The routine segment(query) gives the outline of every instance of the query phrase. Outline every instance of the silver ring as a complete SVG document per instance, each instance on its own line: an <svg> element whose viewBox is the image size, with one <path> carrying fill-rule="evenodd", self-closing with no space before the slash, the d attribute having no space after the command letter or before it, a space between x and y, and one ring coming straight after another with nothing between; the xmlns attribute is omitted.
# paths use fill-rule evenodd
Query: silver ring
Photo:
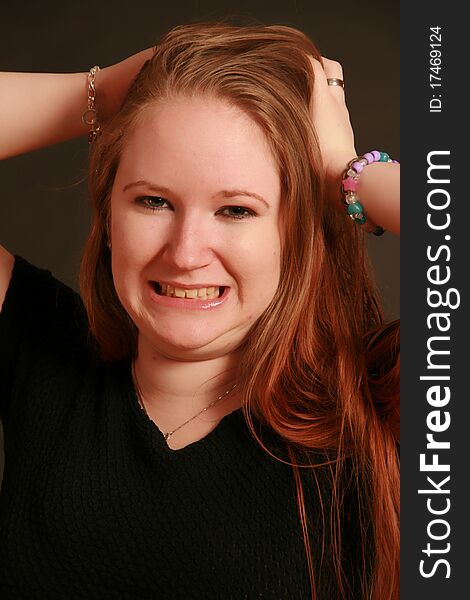
<svg viewBox="0 0 470 600"><path fill-rule="evenodd" d="M335 86L339 86L343 88L343 90L345 86L343 80L338 78L327 78L327 81L328 85Z"/></svg>

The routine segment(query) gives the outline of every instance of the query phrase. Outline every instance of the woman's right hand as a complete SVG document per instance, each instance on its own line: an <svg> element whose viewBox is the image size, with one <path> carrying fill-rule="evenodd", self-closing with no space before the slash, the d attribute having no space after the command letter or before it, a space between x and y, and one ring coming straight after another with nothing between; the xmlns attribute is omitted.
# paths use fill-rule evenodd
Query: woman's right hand
<svg viewBox="0 0 470 600"><path fill-rule="evenodd" d="M0 72L0 160L9 158L87 134L89 127L83 123L82 116L87 107L87 72L71 73L50 73ZM95 78L98 119L112 116L119 108L131 83L146 60L153 55L154 49L150 48L133 55L122 61L98 71Z"/></svg>
<svg viewBox="0 0 470 600"><path fill-rule="evenodd" d="M139 52L113 65L102 69L95 75L96 97L98 117L108 118L113 115L118 111L131 84L135 77L146 61L153 56L155 49L152 47Z"/></svg>

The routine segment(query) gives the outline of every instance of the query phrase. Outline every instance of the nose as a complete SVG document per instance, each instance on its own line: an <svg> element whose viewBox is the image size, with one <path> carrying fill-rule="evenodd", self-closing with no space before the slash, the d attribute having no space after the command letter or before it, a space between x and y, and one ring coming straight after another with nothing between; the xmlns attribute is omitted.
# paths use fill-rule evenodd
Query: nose
<svg viewBox="0 0 470 600"><path fill-rule="evenodd" d="M184 271L194 270L206 266L211 262L213 255L213 246L214 230L199 211L189 211L175 217L171 226L168 232L168 236L163 255L164 259L174 268Z"/></svg>

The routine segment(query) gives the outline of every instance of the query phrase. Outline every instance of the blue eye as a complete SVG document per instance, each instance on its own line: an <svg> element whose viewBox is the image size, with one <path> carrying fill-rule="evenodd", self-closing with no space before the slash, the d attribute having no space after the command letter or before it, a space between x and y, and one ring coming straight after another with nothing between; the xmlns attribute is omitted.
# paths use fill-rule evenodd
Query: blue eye
<svg viewBox="0 0 470 600"><path fill-rule="evenodd" d="M220 210L225 211L235 211L230 214L226 214L222 216L224 216L231 219L235 219L240 220L250 218L255 216L255 213L251 210L244 207L236 206L229 206Z"/></svg>
<svg viewBox="0 0 470 600"><path fill-rule="evenodd" d="M219 214L225 218L233 220L244 220L256 216L256 214L253 210L239 206L228 206L220 209L216 214ZM161 197L155 196L143 196L135 199L136 204L148 210L157 211L167 210L169 205L167 200Z"/></svg>
<svg viewBox="0 0 470 600"><path fill-rule="evenodd" d="M166 207L161 205L164 204L168 201L160 197L148 196L143 196L145 197L140 197L136 199L136 203L143 206L145 208L153 211L157 210L161 210Z"/></svg>

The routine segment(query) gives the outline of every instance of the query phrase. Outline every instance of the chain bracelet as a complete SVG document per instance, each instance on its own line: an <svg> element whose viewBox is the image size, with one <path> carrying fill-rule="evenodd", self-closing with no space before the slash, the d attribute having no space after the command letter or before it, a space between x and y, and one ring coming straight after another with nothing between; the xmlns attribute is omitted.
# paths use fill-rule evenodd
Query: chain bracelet
<svg viewBox="0 0 470 600"><path fill-rule="evenodd" d="M95 75L100 70L100 66L93 66L90 70L87 76L87 109L82 116L82 122L86 125L90 126L91 128L88 133L88 140L89 144L94 142L100 133L100 128L98 120L98 115L96 107L96 98Z"/></svg>

